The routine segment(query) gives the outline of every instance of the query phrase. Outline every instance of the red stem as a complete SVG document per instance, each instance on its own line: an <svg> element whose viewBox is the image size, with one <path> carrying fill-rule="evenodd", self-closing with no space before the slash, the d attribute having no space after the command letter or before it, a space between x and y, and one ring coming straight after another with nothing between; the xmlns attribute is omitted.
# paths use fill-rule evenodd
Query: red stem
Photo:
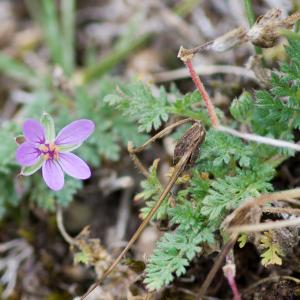
<svg viewBox="0 0 300 300"><path fill-rule="evenodd" d="M227 279L233 294L234 298L234 300L241 300L241 297L238 290L233 274L228 273L226 277Z"/></svg>
<svg viewBox="0 0 300 300"><path fill-rule="evenodd" d="M188 69L192 79L194 83L202 97L208 110L208 113L213 127L218 127L219 123L215 110L213 103L212 103L208 94L205 88L195 70L193 66L192 61L191 59L187 59L185 63Z"/></svg>

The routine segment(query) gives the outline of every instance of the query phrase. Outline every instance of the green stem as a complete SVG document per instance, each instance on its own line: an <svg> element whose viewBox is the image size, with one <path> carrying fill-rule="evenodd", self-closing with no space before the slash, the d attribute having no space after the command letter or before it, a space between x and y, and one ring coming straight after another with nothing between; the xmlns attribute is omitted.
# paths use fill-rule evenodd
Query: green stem
<svg viewBox="0 0 300 300"><path fill-rule="evenodd" d="M280 34L281 34L287 38L296 40L300 41L300 34L286 29L280 29Z"/></svg>
<svg viewBox="0 0 300 300"><path fill-rule="evenodd" d="M254 25L256 18L254 13L252 0L244 0L244 5L248 21L250 27L252 27ZM255 47L256 54L262 54L262 49L259 47Z"/></svg>
<svg viewBox="0 0 300 300"><path fill-rule="evenodd" d="M97 64L93 66L89 67L83 72L82 79L83 83L87 83L93 80L102 76L109 70L121 62L132 53L143 45L150 39L152 35L148 33L138 37L135 39L129 41L124 45L120 46L118 45L105 57Z"/></svg>
<svg viewBox="0 0 300 300"><path fill-rule="evenodd" d="M61 35L59 27L58 16L56 8L55 1L49 0L42 0L41 2L43 10L43 16L41 20L46 42L52 57L53 62L58 65L63 66L63 57L61 51L63 47L62 43L64 42Z"/></svg>
<svg viewBox="0 0 300 300"><path fill-rule="evenodd" d="M61 4L61 12L62 10L61 19L62 31L64 40L64 44L62 48L63 52L63 56L64 68L66 75L70 75L74 69L75 57L75 32L74 34L75 26L75 0L63 0Z"/></svg>
<svg viewBox="0 0 300 300"><path fill-rule="evenodd" d="M300 5L299 1L294 1L294 4L293 11L295 11L295 12L300 10ZM294 32L296 32L296 33L300 31L300 20L299 20L295 23Z"/></svg>
<svg viewBox="0 0 300 300"><path fill-rule="evenodd" d="M196 6L200 4L201 0L182 0L181 2L176 5L174 9L174 13L180 16L185 16L189 14Z"/></svg>
<svg viewBox="0 0 300 300"><path fill-rule="evenodd" d="M300 20L298 20L295 25L295 31L296 33L300 31Z"/></svg>
<svg viewBox="0 0 300 300"><path fill-rule="evenodd" d="M81 80L83 83L87 83L98 78L102 76L125 59L130 55L136 50L140 48L144 45L153 37L153 33L149 32L134 38L130 40L125 43L117 44L114 49L111 50L109 54L104 57L99 63L87 68L83 71ZM178 6L174 9L174 13L184 18L195 6L201 0L183 0L182 6Z"/></svg>

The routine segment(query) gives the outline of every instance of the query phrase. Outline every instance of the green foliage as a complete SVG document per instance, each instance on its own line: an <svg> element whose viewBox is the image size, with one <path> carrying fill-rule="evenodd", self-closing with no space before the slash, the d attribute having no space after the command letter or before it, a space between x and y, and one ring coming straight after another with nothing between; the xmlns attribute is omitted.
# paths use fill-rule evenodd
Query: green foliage
<svg viewBox="0 0 300 300"><path fill-rule="evenodd" d="M74 254L74 264L78 264L81 263L87 265L90 263L90 256L86 253L82 251L83 252L78 252Z"/></svg>
<svg viewBox="0 0 300 300"><path fill-rule="evenodd" d="M20 197L17 191L19 187L19 182L16 176L17 172L17 165L15 161L15 153L17 146L16 142L14 140L15 135L16 137L17 127L15 124L7 123L2 125L0 129L0 137L1 141L6 141L1 144L0 151L0 215L0 219L4 216L6 212L9 207L14 207L18 205L20 201Z"/></svg>
<svg viewBox="0 0 300 300"><path fill-rule="evenodd" d="M278 243L279 242L274 241L272 236L272 232L264 232L264 233L260 240L260 247L265 250L264 251L261 255L262 261L261 261L264 266L273 265L281 265L282 261L283 251Z"/></svg>
<svg viewBox="0 0 300 300"><path fill-rule="evenodd" d="M17 132L17 127L15 124L11 123L6 123L0 127L0 140L5 142L1 144L0 151L0 174L9 174L12 168L13 170L16 165L17 165L14 158L15 156L15 152L17 148L17 145L15 141L15 137Z"/></svg>
<svg viewBox="0 0 300 300"><path fill-rule="evenodd" d="M149 290L158 289L172 282L175 276L183 275L194 256L199 253L205 244L214 245L216 240L220 235L220 226L226 216L246 200L272 190L273 186L270 182L276 173L275 167L294 152L250 142L246 143L235 137L210 129L207 133L206 138L200 149L200 155L188 185L180 189L176 196L177 207L167 209L167 215L170 221L176 227L175 231L166 233L159 241L147 265L145 282ZM299 129L300 117L300 71L300 42L290 41L290 45L287 49L289 61L283 64L280 69L281 73L274 73L271 82L272 87L268 90L258 90L253 97L249 92L245 92L237 99L233 101L230 110L233 117L232 126L236 127L238 121L255 133L288 140L294 140L294 129ZM261 242L261 246L264 250L261 256L263 265L276 264L281 264L282 258L282 253L277 244L271 241L269 237L265 235ZM181 102L176 101L171 104L170 112L184 116L194 116L199 112L194 112L193 95L184 97ZM247 240L247 235L242 235L239 240L240 246L244 246Z"/></svg>
<svg viewBox="0 0 300 300"><path fill-rule="evenodd" d="M209 130L207 133L205 142L201 150L201 154L199 160L203 167L206 172L213 173L214 176L220 176L226 174L230 169L234 170L237 166L249 168L254 159L253 156L253 151L251 145L245 144L238 138L213 130Z"/></svg>
<svg viewBox="0 0 300 300"><path fill-rule="evenodd" d="M116 85L117 93L112 94L105 97L104 101L111 106L113 106L122 111L123 114L132 120L136 121L140 124L139 129L140 133L144 131L149 132L153 129L158 129L162 124L168 120L168 113L169 107L167 94L164 88L162 88L157 92L158 96L154 96L149 87L146 86L140 82L134 82L128 85Z"/></svg>
<svg viewBox="0 0 300 300"><path fill-rule="evenodd" d="M248 235L244 233L242 233L238 239L239 247L242 248L246 245L248 237Z"/></svg>
<svg viewBox="0 0 300 300"><path fill-rule="evenodd" d="M143 191L139 193L136 197L136 199L142 199L145 201L145 205L141 210L142 219L143 218L145 218L155 204L157 202L162 191L162 187L158 179L157 174L157 169L159 160L155 160L149 170L149 175L146 179L141 182L141 186L143 190ZM153 220L157 220L164 219L166 216L166 212L169 205L168 206L168 201L165 200L158 210L157 211L153 218Z"/></svg>
<svg viewBox="0 0 300 300"><path fill-rule="evenodd" d="M243 170L237 169L237 174L234 176L226 176L223 178L218 178L212 182L207 196L203 200L203 206L201 210L201 213L206 216L210 222L219 224L224 218L226 214L239 206L244 200L258 196L262 193L272 190L272 186L269 182L273 177L274 171L266 166L265 168L249 170Z"/></svg>
<svg viewBox="0 0 300 300"><path fill-rule="evenodd" d="M65 184L63 190L56 192L50 190L45 184L41 178L41 174L35 174L29 178L26 177L24 180L28 181L27 184L31 186L30 189L30 200L33 201L40 207L47 211L54 211L56 203L64 207L68 206L68 204L72 201L74 196L78 190L82 188L82 182L74 179L68 176L65 177Z"/></svg>
<svg viewBox="0 0 300 300"><path fill-rule="evenodd" d="M235 120L245 123L248 123L250 120L253 112L254 106L254 100L252 96L249 92L245 91L240 95L239 99L234 99L230 107L230 111Z"/></svg>
<svg viewBox="0 0 300 300"><path fill-rule="evenodd" d="M204 230L200 232L196 230L185 230L182 228L178 228L174 233L165 233L163 237L158 242L152 256L150 257L145 271L147 275L146 279L144 281L150 291L160 289L162 286L167 285L174 279L174 274L178 277L182 275L186 272L186 269L190 262L202 249L199 245L211 239L209 231L206 235Z"/></svg>
<svg viewBox="0 0 300 300"><path fill-rule="evenodd" d="M93 167L100 167L102 159L113 161L119 160L121 151L127 146L128 141L132 141L136 146L142 144L148 136L139 132L150 132L158 129L173 116L188 117L202 121L207 128L206 138L200 149L200 157L192 169L189 182L177 185L176 207L170 207L166 200L156 215L156 220L165 219L169 220L172 230L164 234L157 244L147 266L145 282L150 290L158 289L172 282L175 276L182 276L187 270L192 260L201 252L205 254L206 246L215 247L222 238L220 225L232 210L248 199L273 189L271 181L276 174L275 167L294 152L246 142L210 128L210 121L201 97L197 91L183 96L172 86L169 92L164 88L158 89L154 86L149 86L137 81L125 84L111 78L103 78L94 85L91 81L100 77L139 45L146 41L147 36L142 36L131 43L125 38L118 43L115 50L100 64L84 66L79 78L72 77L75 69L74 20L74 0L62 0L59 13L52 0L36 1L27 1L32 14L42 28L44 37L49 53L49 64L46 69L53 70L53 63L58 64L68 78L77 83L76 87L69 90L54 85L52 71L45 74L39 74L37 70L32 70L23 62L0 53L0 71L25 88L30 100L24 101L18 122L12 121L0 126L0 137L4 142L0 148L0 218L4 216L8 209L17 206L21 200L32 201L38 206L48 211L54 211L56 203L66 207L82 187L82 182L67 177L64 190L58 193L49 191L38 173L20 180L14 157L16 148L14 137L21 133L20 123L28 117L39 119L42 113L46 111L54 116L55 125L58 130L75 119L86 118L93 120L97 126L95 132L83 147L75 151ZM267 136L293 141L295 128L300 130L300 41L290 40L289 45L286 49L288 61L282 64L279 72L273 72L270 89L254 91L253 95L246 91L237 99L232 102L230 112L233 118L226 117L228 126L246 128L251 132ZM157 161L150 169L150 176L141 183L142 192L137 196L145 200L145 206L142 210L143 215L147 214L157 200L162 190L157 175ZM281 261L281 253L267 236L261 242L265 251L262 255L264 265ZM88 256L79 253L75 260L87 262ZM247 238L242 238L239 244L244 244ZM218 111L218 115L223 119L223 114Z"/></svg>
<svg viewBox="0 0 300 300"><path fill-rule="evenodd" d="M182 97L178 97L172 104L169 109L172 114L188 117L190 117L196 120L201 120L205 125L210 124L210 122L207 111L206 112L205 106L198 91L197 90L192 93L187 94ZM199 107L199 103L200 105L200 110Z"/></svg>
<svg viewBox="0 0 300 300"><path fill-rule="evenodd" d="M271 82L272 86L270 91L258 91L256 94L256 99L257 103L255 107L252 123L254 131L260 134L275 136L273 137L289 140L294 140L293 129L300 129L300 80L299 73L300 59L299 55L300 43L299 41L290 41L290 45L287 49L287 53L289 57L289 62L283 64L280 69L281 73L273 73Z"/></svg>

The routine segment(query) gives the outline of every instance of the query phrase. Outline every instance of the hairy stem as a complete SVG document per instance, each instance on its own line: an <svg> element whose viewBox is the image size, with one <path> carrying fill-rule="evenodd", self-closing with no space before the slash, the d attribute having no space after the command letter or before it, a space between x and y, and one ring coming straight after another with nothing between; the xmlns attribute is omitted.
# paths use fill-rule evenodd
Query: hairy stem
<svg viewBox="0 0 300 300"><path fill-rule="evenodd" d="M201 95L203 99L208 110L208 113L213 127L218 127L219 123L215 110L214 106L205 88L195 70L192 62L191 58L188 58L185 62L186 66L189 71L191 77L197 89Z"/></svg>

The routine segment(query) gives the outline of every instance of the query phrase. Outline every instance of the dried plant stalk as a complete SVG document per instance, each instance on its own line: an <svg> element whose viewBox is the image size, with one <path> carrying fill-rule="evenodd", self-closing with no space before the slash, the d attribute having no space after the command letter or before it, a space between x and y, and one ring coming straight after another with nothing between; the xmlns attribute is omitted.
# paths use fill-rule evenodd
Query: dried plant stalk
<svg viewBox="0 0 300 300"><path fill-rule="evenodd" d="M201 123L196 122L187 132L184 136L184 138L179 141L179 145L177 149L181 149L182 151L177 150L177 158L181 157L180 158L174 169L173 173L169 181L165 187L158 200L154 206L140 225L121 253L119 255L108 268L97 282L91 286L89 290L81 298L81 300L85 299L96 287L102 283L104 279L108 277L131 247L138 238L147 225L163 202L169 193L176 182L179 176L186 166L191 160L191 157L194 157L196 151L198 154L198 149L200 145L203 141L205 137L205 130ZM145 142L145 144L138 148L132 151L133 152L137 151L137 149L143 149L149 144Z"/></svg>

